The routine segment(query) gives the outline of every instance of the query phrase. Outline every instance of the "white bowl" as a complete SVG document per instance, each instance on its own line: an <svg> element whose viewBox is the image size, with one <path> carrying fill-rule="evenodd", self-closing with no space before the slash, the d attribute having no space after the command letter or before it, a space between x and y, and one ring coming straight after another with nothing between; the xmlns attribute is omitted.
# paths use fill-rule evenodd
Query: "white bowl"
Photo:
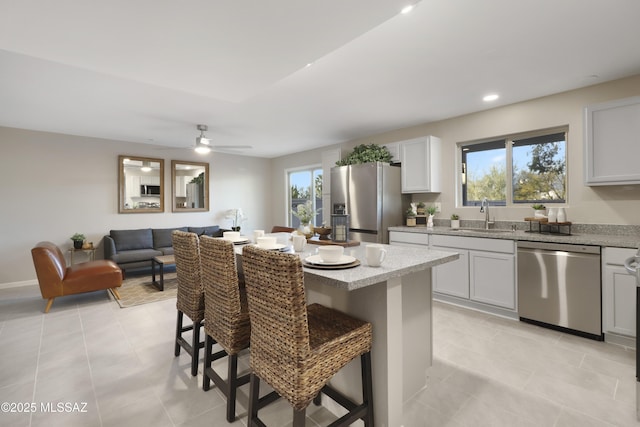
<svg viewBox="0 0 640 427"><path fill-rule="evenodd" d="M336 262L340 261L342 257L345 249L341 246L333 245L327 245L325 246L320 246L318 249L318 253L322 261L329 263Z"/></svg>
<svg viewBox="0 0 640 427"><path fill-rule="evenodd" d="M257 240L257 244L259 248L266 249L271 249L275 247L277 242L277 237L266 236L264 237L258 237Z"/></svg>
<svg viewBox="0 0 640 427"><path fill-rule="evenodd" d="M223 238L229 240L238 240L240 236L240 232L230 231L227 231L223 232Z"/></svg>

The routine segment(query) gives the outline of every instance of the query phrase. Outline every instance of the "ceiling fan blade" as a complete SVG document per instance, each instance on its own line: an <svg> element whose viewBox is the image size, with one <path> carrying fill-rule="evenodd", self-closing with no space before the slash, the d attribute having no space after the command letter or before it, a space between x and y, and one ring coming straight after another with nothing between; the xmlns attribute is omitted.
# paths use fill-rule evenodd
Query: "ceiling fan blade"
<svg viewBox="0 0 640 427"><path fill-rule="evenodd" d="M210 147L213 149L236 150L252 149L253 147L249 145L215 145L215 144Z"/></svg>

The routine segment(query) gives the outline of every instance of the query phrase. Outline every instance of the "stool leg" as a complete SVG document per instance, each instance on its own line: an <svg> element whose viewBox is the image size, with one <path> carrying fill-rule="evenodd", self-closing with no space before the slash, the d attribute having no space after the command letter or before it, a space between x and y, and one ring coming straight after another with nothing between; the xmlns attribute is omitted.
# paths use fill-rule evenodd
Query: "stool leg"
<svg viewBox="0 0 640 427"><path fill-rule="evenodd" d="M371 355L370 351L361 355L362 388L363 396L363 403L367 403L367 414L364 419L365 427L372 427L374 424L373 401L372 382L372 376Z"/></svg>
<svg viewBox="0 0 640 427"><path fill-rule="evenodd" d="M258 417L259 395L260 381L259 377L252 372L251 371L250 378L250 388L249 399L248 416L248 420L247 427L252 427L256 425L256 421Z"/></svg>
<svg viewBox="0 0 640 427"><path fill-rule="evenodd" d="M193 322L192 347L192 352L191 375L196 376L197 374L199 357L200 341L200 334L201 326L200 322Z"/></svg>
<svg viewBox="0 0 640 427"><path fill-rule="evenodd" d="M181 337L181 333L183 321L183 314L179 309L177 312L177 321L176 330L174 356L179 356L180 355L181 347L179 343L179 338Z"/></svg>
<svg viewBox="0 0 640 427"><path fill-rule="evenodd" d="M207 392L210 388L211 377L210 379L207 373L207 369L211 367L212 361L212 350L214 341L209 335L205 333L204 361L203 370L203 390Z"/></svg>
<svg viewBox="0 0 640 427"><path fill-rule="evenodd" d="M235 421L236 397L238 384L237 383L237 354L228 356L228 369L227 384L228 388L227 403L227 420L230 424Z"/></svg>
<svg viewBox="0 0 640 427"><path fill-rule="evenodd" d="M293 427L305 427L306 409L305 407L304 409L300 410L293 409Z"/></svg>

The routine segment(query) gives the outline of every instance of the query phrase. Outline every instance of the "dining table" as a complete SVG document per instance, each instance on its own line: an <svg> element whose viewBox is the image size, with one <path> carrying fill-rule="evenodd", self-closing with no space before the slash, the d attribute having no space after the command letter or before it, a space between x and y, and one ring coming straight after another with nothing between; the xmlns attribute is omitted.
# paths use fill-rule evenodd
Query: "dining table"
<svg viewBox="0 0 640 427"><path fill-rule="evenodd" d="M419 247L407 247L382 244L387 255L379 267L367 266L365 250L368 243L344 248L344 255L355 262L333 267L307 262L317 259L318 245L308 243L302 252L294 252L290 233L273 233L266 235L277 236L277 250L298 255L303 263L305 292L308 303L319 303L342 311L358 318L371 322L373 330L372 341L372 362L375 426L402 427L403 403L427 385L427 370L432 364L432 299L431 268L458 259L459 253ZM332 378L331 384L356 401L361 400L360 360L355 359ZM342 414L340 406L323 396L322 403L327 409L338 415ZM242 247L249 243L235 245L239 270L242 262Z"/></svg>

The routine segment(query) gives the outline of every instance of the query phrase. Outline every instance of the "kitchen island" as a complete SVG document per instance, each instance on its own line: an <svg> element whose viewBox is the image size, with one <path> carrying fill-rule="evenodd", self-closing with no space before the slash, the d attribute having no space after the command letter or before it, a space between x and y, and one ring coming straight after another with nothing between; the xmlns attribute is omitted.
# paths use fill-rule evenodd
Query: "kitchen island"
<svg viewBox="0 0 640 427"><path fill-rule="evenodd" d="M366 243L359 246L345 249L345 254L353 256L361 261L361 265L354 268L339 270L324 270L304 267L305 275L305 288L308 303L321 303L370 322L373 326L372 360L374 395L375 426L402 426L403 403L426 385L426 371L432 364L432 310L431 268L457 259L458 253L418 248L410 248L384 245L388 253L381 267L369 267L366 263L365 251ZM361 400L360 362L358 358L351 362L331 380L332 385L357 401ZM306 250L299 255L303 258L315 254L317 246L308 244ZM323 395L323 404L333 411L342 414L337 406ZM279 236L279 241L287 244L288 235Z"/></svg>

